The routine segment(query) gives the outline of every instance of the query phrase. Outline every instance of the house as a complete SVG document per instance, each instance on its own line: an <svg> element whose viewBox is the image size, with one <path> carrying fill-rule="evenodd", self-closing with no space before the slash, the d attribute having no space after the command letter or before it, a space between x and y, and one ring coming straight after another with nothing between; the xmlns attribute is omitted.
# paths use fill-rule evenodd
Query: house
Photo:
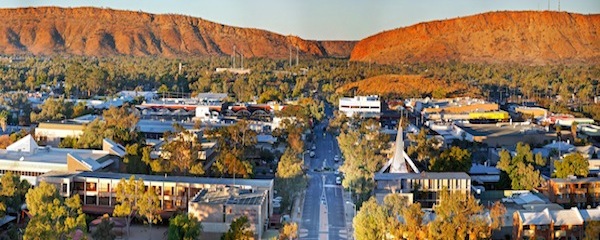
<svg viewBox="0 0 600 240"><path fill-rule="evenodd" d="M596 207L600 205L600 177L593 177L579 178L571 177L566 179L558 178L549 178L544 186L539 189L551 202L556 203L565 207L576 207L585 208L589 206L592 207Z"/></svg>
<svg viewBox="0 0 600 240"><path fill-rule="evenodd" d="M512 239L582 239L584 235L584 219L581 214L579 209L574 208L563 210L550 210L547 208L539 212L517 211L513 213L513 234Z"/></svg>

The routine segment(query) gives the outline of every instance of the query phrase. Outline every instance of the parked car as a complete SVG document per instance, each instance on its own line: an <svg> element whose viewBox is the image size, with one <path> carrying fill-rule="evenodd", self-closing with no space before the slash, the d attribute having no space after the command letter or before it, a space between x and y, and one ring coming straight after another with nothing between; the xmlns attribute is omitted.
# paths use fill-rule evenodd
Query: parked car
<svg viewBox="0 0 600 240"><path fill-rule="evenodd" d="M339 162L340 160L339 156L337 155L335 155L334 160L335 162Z"/></svg>
<svg viewBox="0 0 600 240"><path fill-rule="evenodd" d="M337 176L339 177L336 177L336 181L335 179L337 185L341 185L342 181L341 182L341 177Z"/></svg>

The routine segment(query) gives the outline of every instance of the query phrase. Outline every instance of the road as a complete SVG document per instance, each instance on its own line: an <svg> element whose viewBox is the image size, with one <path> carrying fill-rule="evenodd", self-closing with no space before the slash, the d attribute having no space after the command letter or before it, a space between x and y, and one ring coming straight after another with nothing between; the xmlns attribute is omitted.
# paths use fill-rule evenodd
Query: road
<svg viewBox="0 0 600 240"><path fill-rule="evenodd" d="M338 168L341 162L335 163L334 158L335 154L341 156L340 149L334 136L323 131L323 127L327 125L323 122L316 126L314 132L315 138L314 145L316 146L314 159L307 157L305 163L309 171L308 175L309 179L309 183L304 200L302 215L302 221L300 225L300 239L347 239L346 230L346 224L344 212L344 203L342 195L343 188L335 183L336 176L333 170ZM331 107L327 105L325 110L327 116L333 116ZM325 167L333 169L329 171L322 171Z"/></svg>

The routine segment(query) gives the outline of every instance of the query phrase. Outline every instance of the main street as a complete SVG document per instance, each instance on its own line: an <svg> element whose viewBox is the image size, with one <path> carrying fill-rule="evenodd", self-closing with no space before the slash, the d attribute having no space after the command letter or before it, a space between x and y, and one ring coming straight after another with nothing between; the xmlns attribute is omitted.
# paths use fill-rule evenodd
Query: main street
<svg viewBox="0 0 600 240"><path fill-rule="evenodd" d="M313 143L316 146L314 158L305 157L305 163L308 170L308 175L309 181L304 200L302 215L302 221L300 225L300 239L347 239L346 226L344 211L343 189L341 185L337 185L335 180L337 176L334 172L342 162L341 159L337 164L334 160L335 155L341 156L338 144L334 136L324 131L327 121L323 122L315 126L314 131L315 138ZM331 107L326 104L325 115L329 117L333 116Z"/></svg>

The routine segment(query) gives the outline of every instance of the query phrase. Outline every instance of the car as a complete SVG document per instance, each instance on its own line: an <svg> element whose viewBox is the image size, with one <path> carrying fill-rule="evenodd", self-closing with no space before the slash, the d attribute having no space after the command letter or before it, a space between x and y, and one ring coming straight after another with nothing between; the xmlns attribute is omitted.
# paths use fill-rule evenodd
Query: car
<svg viewBox="0 0 600 240"><path fill-rule="evenodd" d="M335 181L337 185L341 185L342 181L341 182L341 177L338 176L338 178L337 176Z"/></svg>
<svg viewBox="0 0 600 240"><path fill-rule="evenodd" d="M314 144L311 149L312 150L316 150L316 146Z"/></svg>
<svg viewBox="0 0 600 240"><path fill-rule="evenodd" d="M338 155L335 155L334 157L334 161L337 162L339 162L340 159Z"/></svg>
<svg viewBox="0 0 600 240"><path fill-rule="evenodd" d="M314 151L311 151L309 154L310 157L313 158L314 158L316 154L315 153Z"/></svg>

